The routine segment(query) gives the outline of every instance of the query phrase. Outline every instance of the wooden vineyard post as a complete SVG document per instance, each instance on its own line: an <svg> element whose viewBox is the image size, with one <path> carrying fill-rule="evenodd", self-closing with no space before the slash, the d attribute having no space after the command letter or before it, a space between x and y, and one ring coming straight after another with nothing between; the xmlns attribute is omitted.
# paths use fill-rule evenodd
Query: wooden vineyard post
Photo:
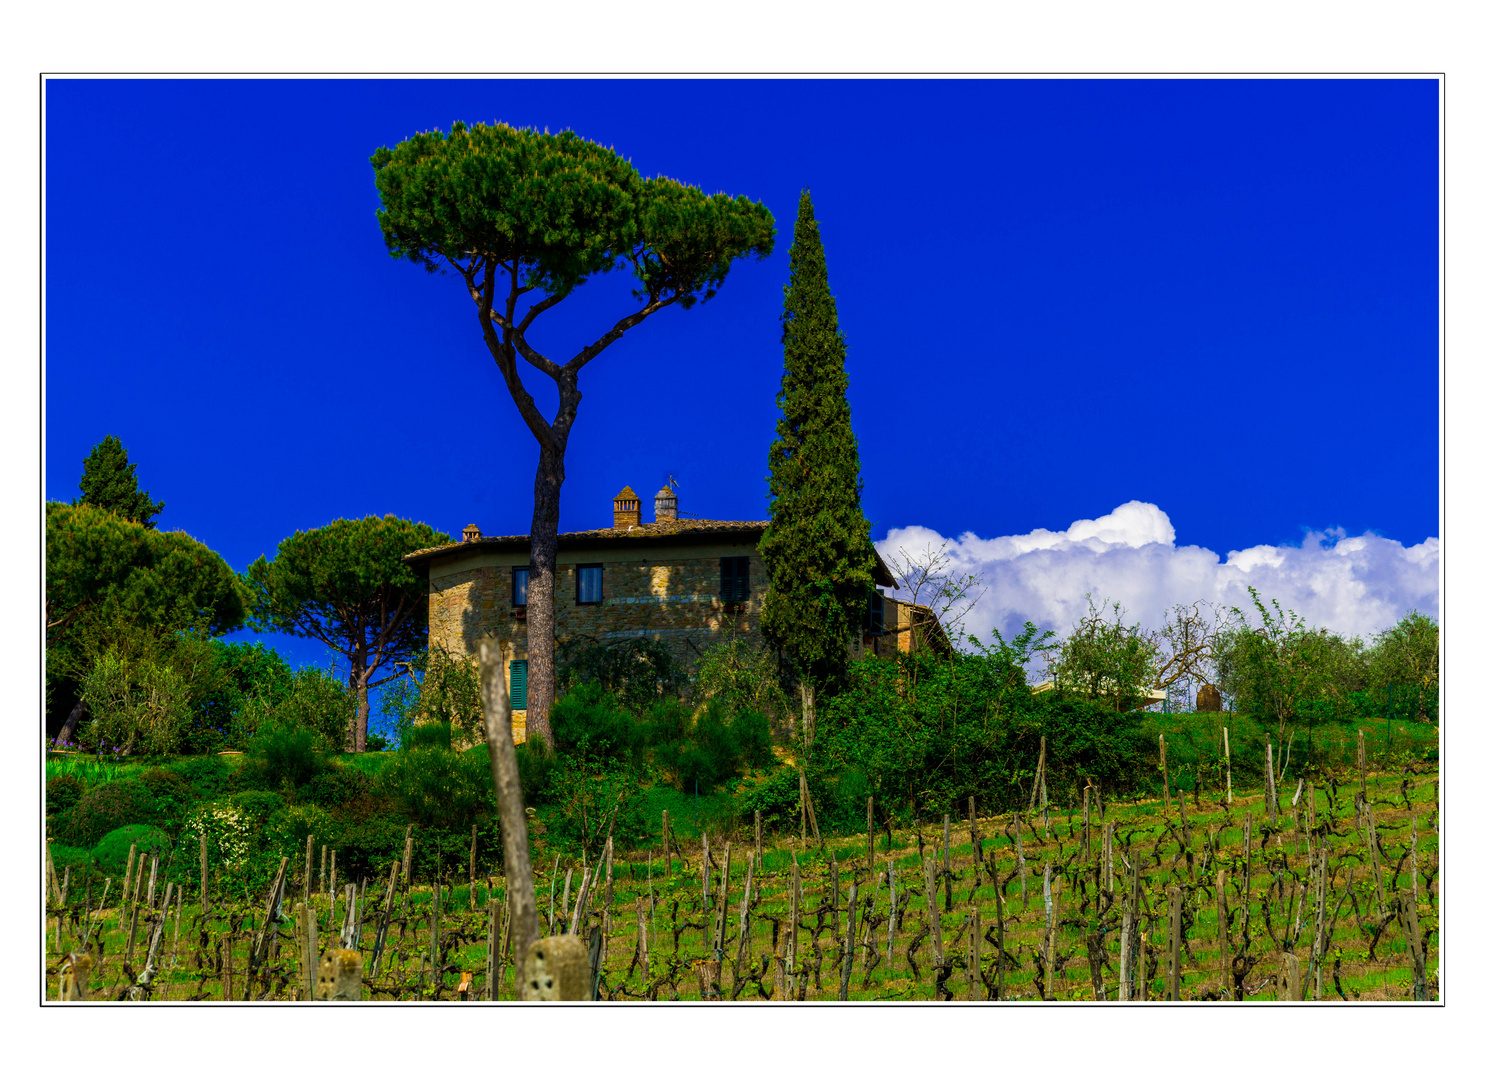
<svg viewBox="0 0 1485 1080"><path fill-rule="evenodd" d="M799 768L799 801L801 821L801 835L800 842L802 847L807 844L807 819L806 798L805 777L802 763Z"/></svg>
<svg viewBox="0 0 1485 1080"><path fill-rule="evenodd" d="M791 1000L802 1000L803 994L798 990L799 982L796 975L796 965L798 957L797 945L798 941L800 894L800 874L797 858L792 858L791 872L789 884L789 926L785 958L785 995Z"/></svg>
<svg viewBox="0 0 1485 1080"><path fill-rule="evenodd" d="M1038 789L1043 820L1044 830L1049 827L1048 811L1049 803L1047 792L1046 759L1046 737L1041 735L1038 774Z"/></svg>
<svg viewBox="0 0 1485 1080"><path fill-rule="evenodd" d="M667 878L671 873L671 857L670 834L668 810L662 810L662 844ZM564 917L566 910L566 901L564 892Z"/></svg>
<svg viewBox="0 0 1485 1080"><path fill-rule="evenodd" d="M875 848L874 835L874 796L868 796L866 809L868 842L867 851L867 863L868 873L870 873L874 865Z"/></svg>
<svg viewBox="0 0 1485 1080"><path fill-rule="evenodd" d="M150 875L146 898L146 908L153 910L155 906L155 896L159 864L159 856L156 852L151 857Z"/></svg>
<svg viewBox="0 0 1485 1080"><path fill-rule="evenodd" d="M725 937L730 871L731 841L724 843L724 853L722 875L718 890L718 899L713 948L713 959L721 963ZM720 968L717 982L720 989Z"/></svg>
<svg viewBox="0 0 1485 1080"><path fill-rule="evenodd" d="M1252 814L1250 810L1245 813L1244 827L1243 882L1243 896L1245 911L1250 897L1252 845Z"/></svg>
<svg viewBox="0 0 1485 1080"><path fill-rule="evenodd" d="M1024 914L1027 909L1029 902L1027 883L1027 869L1023 850L1021 821L1018 813L1014 813L1015 846L1016 850L1016 869L1020 880L1022 900L1022 913Z"/></svg>
<svg viewBox="0 0 1485 1080"><path fill-rule="evenodd" d="M748 960L750 941L750 907L752 899L753 880L756 856L750 853L742 898L739 913L739 934L737 958L734 967L734 999L741 984L744 967Z"/></svg>
<svg viewBox="0 0 1485 1080"><path fill-rule="evenodd" d="M1412 1000L1419 1002L1428 1001L1426 963L1426 955L1422 933L1418 918L1416 903L1411 896L1404 894L1401 903L1401 913L1410 953L1412 972Z"/></svg>
<svg viewBox="0 0 1485 1080"><path fill-rule="evenodd" d="M1082 831L1080 841L1080 859L1086 862L1091 859L1090 812L1090 797L1091 783L1087 783L1083 789L1082 810Z"/></svg>
<svg viewBox="0 0 1485 1080"><path fill-rule="evenodd" d="M1231 984L1232 967L1228 927L1228 912L1226 892L1227 884L1227 873L1224 868L1217 871L1215 895L1217 907L1217 935L1219 951L1219 968L1218 991L1222 996L1231 998Z"/></svg>
<svg viewBox="0 0 1485 1080"><path fill-rule="evenodd" d="M1113 821L1104 821L1102 828L1100 888L1112 896L1115 886L1115 874L1113 836Z"/></svg>
<svg viewBox="0 0 1485 1080"><path fill-rule="evenodd" d="M976 890L981 886L982 882L981 866L983 859L980 847L975 800L973 796L969 796L968 803L969 814L968 818L971 848L971 860L975 875L975 886Z"/></svg>
<svg viewBox="0 0 1485 1080"><path fill-rule="evenodd" d="M1056 955L1057 931L1060 918L1060 903L1063 886L1063 880L1060 874L1052 878L1050 874L1051 865L1049 861L1047 865L1049 885L1047 892L1048 897L1047 924L1045 938L1045 967L1046 989L1052 1000L1056 1000Z"/></svg>
<svg viewBox="0 0 1485 1080"><path fill-rule="evenodd" d="M1171 885L1168 890L1169 905L1167 942L1168 954L1166 977L1167 985L1167 1000L1174 1002L1180 1000L1180 987L1183 891L1179 886Z"/></svg>
<svg viewBox="0 0 1485 1080"><path fill-rule="evenodd" d="M832 851L831 862L829 923L834 943L839 947L841 932L839 914L839 881L838 864L834 851Z"/></svg>
<svg viewBox="0 0 1485 1080"><path fill-rule="evenodd" d="M302 924L301 938L303 951L301 959L301 966L306 1001L314 1001L318 981L318 932L316 914L312 906L306 903L300 906L300 910L296 914L296 921Z"/></svg>
<svg viewBox="0 0 1485 1080"><path fill-rule="evenodd" d="M318 895L325 891L325 885L326 863L327 852L323 843L320 847L320 858L315 890Z"/></svg>
<svg viewBox="0 0 1485 1080"><path fill-rule="evenodd" d="M761 811L755 808L754 815L754 856L761 861L762 851L762 842Z"/></svg>
<svg viewBox="0 0 1485 1080"><path fill-rule="evenodd" d="M377 932L373 950L371 975L374 979L378 975L380 961L384 950L386 937L390 926L395 898L397 881L400 868L400 860L394 860L392 864L381 922Z"/></svg>
<svg viewBox="0 0 1485 1080"><path fill-rule="evenodd" d="M895 865L895 860L889 859L887 863L887 873L889 885L889 915L887 931L887 963L890 970L893 958L895 931L897 920L897 895Z"/></svg>
<svg viewBox="0 0 1485 1080"><path fill-rule="evenodd" d="M1169 791L1165 741L1163 733L1158 736L1159 748L1159 766L1162 778L1164 812L1168 817L1169 811Z"/></svg>
<svg viewBox="0 0 1485 1080"><path fill-rule="evenodd" d="M469 904L471 912L477 910L476 899L477 874L476 870L477 860L477 825L471 825L471 838L469 860Z"/></svg>
<svg viewBox="0 0 1485 1080"><path fill-rule="evenodd" d="M1385 917L1389 910L1379 851L1379 845L1372 808L1363 798L1361 805L1361 816L1364 826L1365 839L1368 848L1379 908L1379 913Z"/></svg>
<svg viewBox="0 0 1485 1080"><path fill-rule="evenodd" d="M410 901L411 876L412 864L412 826L408 825L405 833L403 853L401 861L403 877L404 914L406 914Z"/></svg>
<svg viewBox="0 0 1485 1080"><path fill-rule="evenodd" d="M945 960L936 893L937 889L935 864L932 856L925 856L924 861L925 896L934 953L935 971L935 990L934 999L939 1001L940 995L939 989L945 978L944 966Z"/></svg>
<svg viewBox="0 0 1485 1080"><path fill-rule="evenodd" d="M120 897L120 915L118 929L122 932L126 924L130 902L130 888L134 880L133 875L136 860L137 844L131 843L127 859Z"/></svg>
<svg viewBox="0 0 1485 1080"><path fill-rule="evenodd" d="M1224 725L1223 734L1224 763L1226 774L1226 806L1230 808L1233 800L1232 790L1231 759L1228 728Z"/></svg>
<svg viewBox="0 0 1485 1080"><path fill-rule="evenodd" d="M1131 896L1126 895L1123 900L1123 909L1121 925L1118 977L1118 987L1117 1000L1122 1001L1131 1001L1130 986L1130 951L1135 923L1135 913Z"/></svg>
<svg viewBox="0 0 1485 1080"><path fill-rule="evenodd" d="M330 868L328 890L328 895L330 902L330 907L327 928L333 930L335 923L336 897L336 884L337 870L336 863L337 849L332 849L330 855Z"/></svg>
<svg viewBox="0 0 1485 1080"><path fill-rule="evenodd" d="M198 835L199 845L200 879L200 902L201 914L204 916L210 913L210 907L208 895L208 859L206 838L204 832Z"/></svg>
<svg viewBox="0 0 1485 1080"><path fill-rule="evenodd" d="M944 912L947 913L951 907L950 887L951 875L951 852L950 829L950 816L946 813L943 818L943 839L942 854L946 893L945 899Z"/></svg>
<svg viewBox="0 0 1485 1080"><path fill-rule="evenodd" d="M313 867L313 855L314 837L311 832L306 841L304 878L302 890L302 902L306 905L310 903L312 873Z"/></svg>
<svg viewBox="0 0 1485 1080"><path fill-rule="evenodd" d="M839 1001L847 1001L855 943L856 921L856 905L858 888L856 882L852 881L849 888L845 946L842 969L842 979L839 997Z"/></svg>
<svg viewBox="0 0 1485 1080"><path fill-rule="evenodd" d="M1411 818L1411 853L1410 857L1411 873L1411 891L1415 912L1418 904L1418 832L1416 815Z"/></svg>
<svg viewBox="0 0 1485 1080"><path fill-rule="evenodd" d="M1314 931L1312 937L1310 969L1313 973L1312 1000L1319 1001L1323 996L1323 968L1329 944L1326 935L1326 928L1328 872L1328 846L1322 837L1318 855L1318 891Z"/></svg>
<svg viewBox="0 0 1485 1080"><path fill-rule="evenodd" d="M706 913L710 908L709 897L710 873L709 859L710 853L707 833L703 831L701 841L701 856L702 912Z"/></svg>
<svg viewBox="0 0 1485 1080"><path fill-rule="evenodd" d="M1357 747L1357 766L1361 782L1361 796L1364 801L1368 800L1367 783L1367 765L1364 729L1359 729L1357 733L1358 738Z"/></svg>
<svg viewBox="0 0 1485 1080"><path fill-rule="evenodd" d="M967 913L970 939L968 961L968 999L973 1002L983 1000L981 987L980 924L978 907L972 906Z"/></svg>
<svg viewBox="0 0 1485 1080"><path fill-rule="evenodd" d="M1275 781L1273 763L1273 746L1271 740L1266 742L1266 758L1265 791L1266 807L1270 829L1277 828L1278 799Z"/></svg>
<svg viewBox="0 0 1485 1080"><path fill-rule="evenodd" d="M997 875L993 858L984 866L988 874L996 908L997 935L996 939L997 953L995 964L995 1000L1004 1000L1004 948L1005 914L1000 882Z"/></svg>

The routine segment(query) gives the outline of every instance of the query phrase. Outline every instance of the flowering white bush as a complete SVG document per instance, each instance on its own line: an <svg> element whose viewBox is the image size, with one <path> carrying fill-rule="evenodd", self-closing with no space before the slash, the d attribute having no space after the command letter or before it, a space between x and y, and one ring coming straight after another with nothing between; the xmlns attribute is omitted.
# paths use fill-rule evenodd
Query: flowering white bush
<svg viewBox="0 0 1485 1080"><path fill-rule="evenodd" d="M186 834L207 837L209 852L214 852L226 868L234 871L244 867L252 850L254 836L258 829L257 823L239 808L225 800L199 806L188 818L184 830Z"/></svg>

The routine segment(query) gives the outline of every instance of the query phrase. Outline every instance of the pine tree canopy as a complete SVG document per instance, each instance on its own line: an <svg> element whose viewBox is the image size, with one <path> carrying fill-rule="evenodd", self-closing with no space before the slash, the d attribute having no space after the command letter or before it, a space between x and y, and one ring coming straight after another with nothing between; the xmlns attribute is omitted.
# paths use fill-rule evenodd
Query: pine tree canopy
<svg viewBox="0 0 1485 1080"><path fill-rule="evenodd" d="M98 507L149 528L154 528L155 518L164 510L164 504L151 502L148 491L140 492L135 474L136 464L129 462L127 452L118 437L110 434L94 447L84 461L83 474L79 484L82 494L74 505L84 504Z"/></svg>
<svg viewBox="0 0 1485 1080"><path fill-rule="evenodd" d="M772 579L761 625L766 637L792 655L811 685L825 685L842 675L853 639L861 632L877 560L861 505L860 459L847 398L846 349L829 286L824 252L808 189L801 194L783 313L784 376L777 401L781 412L770 454L771 521L758 546Z"/></svg>

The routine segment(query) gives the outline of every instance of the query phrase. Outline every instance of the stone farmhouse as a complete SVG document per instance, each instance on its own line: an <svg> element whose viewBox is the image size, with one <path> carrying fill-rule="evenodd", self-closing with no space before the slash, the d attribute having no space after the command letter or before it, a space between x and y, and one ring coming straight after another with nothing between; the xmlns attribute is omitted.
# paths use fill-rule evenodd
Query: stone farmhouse
<svg viewBox="0 0 1485 1080"><path fill-rule="evenodd" d="M681 663L694 663L708 647L733 635L764 645L759 623L768 587L767 571L756 549L768 521L681 520L675 494L663 487L655 496L653 521L642 522L640 498L627 485L613 500L613 527L559 534L555 616L558 641L585 636L601 642L644 635L667 643ZM516 742L524 741L527 650L526 601L530 536L483 537L475 525L465 527L461 542L411 553L402 559L429 583L429 646L441 646L454 655L478 656L478 642L487 635L497 640L506 656ZM876 592L857 652L881 655L918 648L947 649L947 640L931 610ZM875 579L880 591L898 584L879 556Z"/></svg>

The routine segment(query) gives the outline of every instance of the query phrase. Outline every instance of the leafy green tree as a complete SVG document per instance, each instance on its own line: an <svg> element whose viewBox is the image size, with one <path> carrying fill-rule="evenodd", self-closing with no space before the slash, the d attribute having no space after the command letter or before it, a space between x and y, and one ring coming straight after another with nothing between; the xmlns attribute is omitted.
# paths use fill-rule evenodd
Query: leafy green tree
<svg viewBox="0 0 1485 1080"><path fill-rule="evenodd" d="M422 650L401 665L409 676L388 690L382 701L383 714L389 717L400 748L409 745L409 738L415 725L432 723L446 725L464 746L484 742L483 710L480 695L478 668L474 658L452 654L445 648L436 645Z"/></svg>
<svg viewBox="0 0 1485 1080"><path fill-rule="evenodd" d="M1138 623L1126 625L1120 603L1114 601L1112 614L1108 614L1109 600L1098 606L1094 605L1091 595L1087 595L1088 611L1066 639L1046 648L1047 672L1063 692L1107 703L1117 711L1124 711L1138 706L1144 699L1146 689L1153 686L1157 672L1158 648L1153 635L1142 634Z"/></svg>
<svg viewBox="0 0 1485 1080"><path fill-rule="evenodd" d="M847 397L846 350L829 284L823 247L807 189L800 196L783 311L784 374L777 402L782 413L769 454L770 522L758 546L770 574L770 588L762 618L762 630L770 642L788 651L797 665L807 696L818 686L835 684L844 674L852 640L859 634L873 587L876 556L861 506L860 460Z"/></svg>
<svg viewBox="0 0 1485 1080"><path fill-rule="evenodd" d="M1414 704L1414 716L1420 722L1428 722L1430 702L1436 707L1439 684L1439 624L1429 617L1413 609L1394 626L1376 636L1369 651L1370 669L1368 673L1374 701L1386 694L1388 685L1409 687L1408 701Z"/></svg>
<svg viewBox="0 0 1485 1080"><path fill-rule="evenodd" d="M391 515L357 520L339 519L321 528L299 531L280 543L273 561L261 555L245 572L255 597L252 627L318 640L347 660L349 689L357 696L357 710L351 750L366 750L370 690L399 677L398 664L406 661L424 647L427 629L427 588L400 559L416 550L450 543L449 535Z"/></svg>
<svg viewBox="0 0 1485 1080"><path fill-rule="evenodd" d="M580 400L579 374L590 361L654 313L675 303L684 309L715 296L735 259L771 253L775 223L766 208L745 198L703 192L666 177L645 178L616 152L566 130L555 135L500 125L458 123L445 135L437 130L419 133L391 148L380 147L370 159L382 205L377 214L388 253L430 270L457 273L473 303L486 345L522 418L538 442L528 592L528 731L550 742L549 710L555 694L555 618L553 602L561 489L565 476L565 452ZM627 265L636 277L635 306L563 364L545 355L529 339L533 324L591 277ZM518 359L554 381L558 405L552 418L545 417L523 383Z"/></svg>
<svg viewBox="0 0 1485 1080"><path fill-rule="evenodd" d="M83 473L79 486L83 493L75 503L91 505L118 514L121 518L154 529L155 519L164 509L164 504L151 502L148 491L140 491L135 474L137 464L129 462L127 452L118 437L110 434L94 447L84 461Z"/></svg>
<svg viewBox="0 0 1485 1080"><path fill-rule="evenodd" d="M236 629L244 622L251 595L220 556L183 532L159 532L94 505L46 504L46 584L45 603L47 684L49 703L68 710L56 738L71 741L88 702L78 689L100 657L110 653L123 664L146 658L169 667L172 656L188 646ZM204 671L192 658L191 667Z"/></svg>

